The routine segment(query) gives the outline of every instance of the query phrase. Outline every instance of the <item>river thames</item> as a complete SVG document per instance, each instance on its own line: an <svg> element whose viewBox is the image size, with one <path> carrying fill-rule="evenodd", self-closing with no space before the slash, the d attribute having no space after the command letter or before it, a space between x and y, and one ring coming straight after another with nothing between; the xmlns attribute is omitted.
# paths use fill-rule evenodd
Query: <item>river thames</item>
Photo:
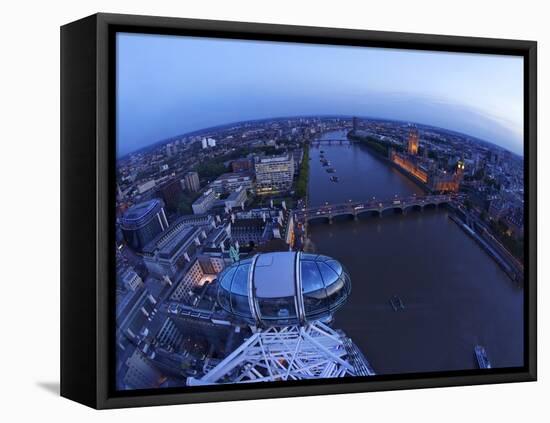
<svg viewBox="0 0 550 423"><path fill-rule="evenodd" d="M404 215L390 214L383 217L364 217L358 221L335 219L333 223L311 223L308 230L308 250L334 257L344 264L352 277L352 293L345 306L335 314L334 327L344 330L360 348L378 374L421 372L472 369L478 368L473 348L477 344L484 345L493 367L523 366L523 289L513 283L491 258L449 218L446 209L413 211ZM309 206L367 200L372 198L389 199L396 195L423 195L421 188L362 145L345 143L310 147L310 173L308 191ZM395 295L399 296L404 303L404 310L394 311L389 300ZM324 134L323 139L345 139L347 134L341 130ZM336 173L327 173L320 161L321 149ZM338 176L339 182L330 181L332 175Z"/></svg>

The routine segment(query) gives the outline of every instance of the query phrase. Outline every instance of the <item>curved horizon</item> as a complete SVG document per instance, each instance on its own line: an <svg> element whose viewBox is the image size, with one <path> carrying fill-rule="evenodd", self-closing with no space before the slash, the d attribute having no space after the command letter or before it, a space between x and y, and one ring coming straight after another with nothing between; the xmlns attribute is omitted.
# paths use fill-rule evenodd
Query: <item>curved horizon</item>
<svg viewBox="0 0 550 423"><path fill-rule="evenodd" d="M523 155L510 150L486 140L473 135L447 128L427 123L381 117L343 114L303 114L299 115L279 116L270 117L249 119L226 122L211 126L200 128L185 132L179 132L158 140L154 141L135 150L127 152L121 155L117 155L117 159L123 158L129 155L134 154L142 150L150 148L154 146L167 144L172 140L179 137L185 137L211 131L220 128L252 122L272 121L287 119L312 118L337 118L350 119L354 117L365 120L396 122L429 127L439 130L451 132L461 135L465 137L473 138L479 141L493 145L519 155Z"/></svg>
<svg viewBox="0 0 550 423"><path fill-rule="evenodd" d="M466 134L523 156L523 57L409 50L242 40L216 39L196 37L119 33L117 37L117 156L123 156L174 136L236 122L271 119L275 116L370 116L375 119L414 122Z"/></svg>

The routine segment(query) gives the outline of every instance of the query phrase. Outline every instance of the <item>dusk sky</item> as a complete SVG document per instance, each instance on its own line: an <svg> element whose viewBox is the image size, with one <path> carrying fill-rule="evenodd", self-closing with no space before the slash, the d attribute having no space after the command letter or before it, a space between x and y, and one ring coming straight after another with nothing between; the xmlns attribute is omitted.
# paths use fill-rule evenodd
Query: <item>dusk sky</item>
<svg viewBox="0 0 550 423"><path fill-rule="evenodd" d="M117 156L123 155L169 137L216 125L254 119L286 116L334 114L363 116L401 120L437 126L481 138L523 155L523 59L519 57L456 53L427 52L406 50L233 40L159 35L117 34Z"/></svg>

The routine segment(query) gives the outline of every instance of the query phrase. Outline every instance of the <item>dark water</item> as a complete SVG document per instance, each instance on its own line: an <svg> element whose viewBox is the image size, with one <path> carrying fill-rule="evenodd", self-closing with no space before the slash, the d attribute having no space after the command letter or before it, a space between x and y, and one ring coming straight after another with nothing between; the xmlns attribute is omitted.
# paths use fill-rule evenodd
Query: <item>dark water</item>
<svg viewBox="0 0 550 423"><path fill-rule="evenodd" d="M309 225L310 249L335 257L345 265L351 275L353 287L349 302L335 315L335 327L343 329L362 350L378 374L435 371L478 368L473 349L476 344L484 345L494 367L523 366L523 292L505 275L491 258L448 217L446 210L427 210L400 215L370 217L357 221L348 220ZM311 148L309 199L311 205L367 199L371 197L390 198L396 194L423 193L415 184L362 147L355 145L323 145ZM340 179L339 183L333 183L319 161L320 149L324 152ZM406 306L404 310L395 312L388 301L397 294ZM331 133L324 137L346 138L339 133Z"/></svg>

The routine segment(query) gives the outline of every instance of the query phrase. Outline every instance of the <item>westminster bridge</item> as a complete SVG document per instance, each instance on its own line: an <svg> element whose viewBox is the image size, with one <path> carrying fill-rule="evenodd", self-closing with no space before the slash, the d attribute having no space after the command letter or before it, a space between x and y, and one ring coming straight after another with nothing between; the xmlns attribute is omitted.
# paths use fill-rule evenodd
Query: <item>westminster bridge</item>
<svg viewBox="0 0 550 423"><path fill-rule="evenodd" d="M363 215L370 215L381 216L389 210L399 213L405 214L409 211L414 210L423 210L424 208L437 207L450 204L460 196L454 194L444 194L446 195L404 196L396 196L390 199L380 200L374 198L370 200L357 202L351 201L346 203L334 204L326 204L314 207L308 207L296 210L294 214L297 222L306 223L316 220L327 220L332 223L333 218L346 216L352 218L357 219Z"/></svg>

